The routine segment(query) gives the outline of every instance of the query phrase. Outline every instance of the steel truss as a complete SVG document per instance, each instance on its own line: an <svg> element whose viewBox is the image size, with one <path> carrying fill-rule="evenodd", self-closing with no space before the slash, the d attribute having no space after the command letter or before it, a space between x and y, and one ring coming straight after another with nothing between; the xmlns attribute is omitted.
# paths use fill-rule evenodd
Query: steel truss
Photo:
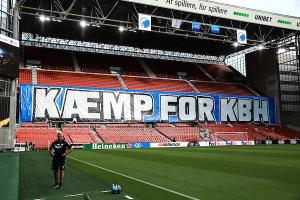
<svg viewBox="0 0 300 200"><path fill-rule="evenodd" d="M28 33L22 33L22 40L21 44L24 46L30 46L47 48L67 50L74 51L86 52L106 54L127 56L145 58L168 60L187 62L199 63L224 64L224 56L211 56L178 52L160 50L152 49L143 49L134 47L97 43L88 42L72 40L62 39L57 38L45 37Z"/></svg>
<svg viewBox="0 0 300 200"><path fill-rule="evenodd" d="M254 45L263 44L269 47L275 45L271 41L275 41L297 31L260 25L220 18L196 14L156 7L126 2L118 0L112 0L108 1L102 0L74 0L70 1L58 0L45 0L41 1L35 0L18 0L17 6L21 14L36 16L37 17L42 14L46 16L49 20L58 22L67 21L86 21L88 25L100 28L103 26L107 26L118 27L123 26L128 31L138 31L138 13L148 14L152 16L152 32L163 34L173 35L183 37L195 38L233 43L236 41L236 29L246 29L248 33L248 45ZM203 30L200 32L195 32L191 30L191 23L195 21L202 23ZM219 25L221 28L221 34L210 34L210 25ZM171 26L172 19L178 19L182 20L182 24L179 29L173 28Z"/></svg>

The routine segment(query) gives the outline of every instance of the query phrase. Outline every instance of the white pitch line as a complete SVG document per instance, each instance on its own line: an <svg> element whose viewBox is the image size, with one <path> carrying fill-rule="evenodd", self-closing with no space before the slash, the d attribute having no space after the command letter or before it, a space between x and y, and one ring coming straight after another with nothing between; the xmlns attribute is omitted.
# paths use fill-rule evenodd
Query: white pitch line
<svg viewBox="0 0 300 200"><path fill-rule="evenodd" d="M81 194L77 194L67 195L64 197L71 197L82 196L84 194L79 193Z"/></svg>
<svg viewBox="0 0 300 200"><path fill-rule="evenodd" d="M109 190L104 190L106 191L100 191L103 193L107 193L112 191Z"/></svg>
<svg viewBox="0 0 300 200"><path fill-rule="evenodd" d="M133 200L131 199L135 199L127 195L125 197L128 199Z"/></svg>
<svg viewBox="0 0 300 200"><path fill-rule="evenodd" d="M95 165L91 163L86 162L79 159L73 158L74 157L69 157L69 158L86 164L102 170L107 171L111 173L113 173L136 181L139 182L149 185L153 187L155 187L168 192L173 193L186 198L193 200L201 200L199 199L194 197L178 192L175 191L161 186L159 186L149 182L135 178L121 173L110 170L100 166Z"/></svg>

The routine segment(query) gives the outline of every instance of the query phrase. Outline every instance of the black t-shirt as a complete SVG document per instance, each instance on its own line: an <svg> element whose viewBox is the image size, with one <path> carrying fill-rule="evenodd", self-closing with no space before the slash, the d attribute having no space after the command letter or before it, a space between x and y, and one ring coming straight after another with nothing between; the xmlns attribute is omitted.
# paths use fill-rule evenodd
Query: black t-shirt
<svg viewBox="0 0 300 200"><path fill-rule="evenodd" d="M50 150L53 150L54 148L54 157L62 157L62 154L66 152L66 150L71 148L71 145L65 141L64 140L60 141L57 140L53 142L50 147Z"/></svg>

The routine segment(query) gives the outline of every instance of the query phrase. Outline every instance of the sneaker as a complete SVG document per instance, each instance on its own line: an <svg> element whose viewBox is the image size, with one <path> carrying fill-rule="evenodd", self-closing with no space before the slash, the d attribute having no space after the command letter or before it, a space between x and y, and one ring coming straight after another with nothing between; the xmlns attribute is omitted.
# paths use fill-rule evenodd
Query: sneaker
<svg viewBox="0 0 300 200"><path fill-rule="evenodd" d="M63 184L61 183L59 184L57 189L62 189L63 188Z"/></svg>
<svg viewBox="0 0 300 200"><path fill-rule="evenodd" d="M55 189L56 189L60 186L58 185L60 184L56 183L50 188Z"/></svg>

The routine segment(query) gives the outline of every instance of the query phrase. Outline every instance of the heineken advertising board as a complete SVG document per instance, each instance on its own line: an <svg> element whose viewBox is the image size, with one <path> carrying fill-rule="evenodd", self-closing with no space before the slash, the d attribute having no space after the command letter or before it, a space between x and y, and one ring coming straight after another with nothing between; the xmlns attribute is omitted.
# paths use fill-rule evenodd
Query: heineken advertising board
<svg viewBox="0 0 300 200"><path fill-rule="evenodd" d="M95 143L91 144L85 144L84 147L85 150L94 150L111 149L126 149L128 148L128 144L126 143L109 143L103 144L105 143L94 144Z"/></svg>

